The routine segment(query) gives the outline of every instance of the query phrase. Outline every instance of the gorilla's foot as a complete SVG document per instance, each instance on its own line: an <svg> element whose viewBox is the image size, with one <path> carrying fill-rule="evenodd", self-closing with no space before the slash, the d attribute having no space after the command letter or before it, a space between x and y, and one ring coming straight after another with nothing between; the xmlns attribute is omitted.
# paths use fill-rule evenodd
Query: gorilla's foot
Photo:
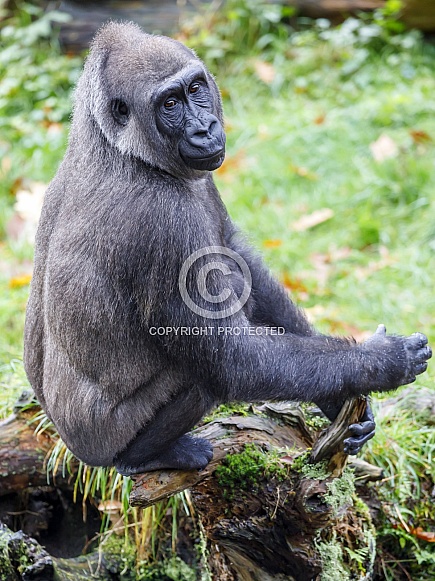
<svg viewBox="0 0 435 581"><path fill-rule="evenodd" d="M121 475L128 476L139 473L150 471L169 469L190 470L203 470L211 460L213 456L213 448L211 444L208 440L201 438L195 438L189 435L183 435L168 448L164 450L157 455L150 458L137 465L130 465L123 461L123 454L119 454L115 461L115 468Z"/></svg>

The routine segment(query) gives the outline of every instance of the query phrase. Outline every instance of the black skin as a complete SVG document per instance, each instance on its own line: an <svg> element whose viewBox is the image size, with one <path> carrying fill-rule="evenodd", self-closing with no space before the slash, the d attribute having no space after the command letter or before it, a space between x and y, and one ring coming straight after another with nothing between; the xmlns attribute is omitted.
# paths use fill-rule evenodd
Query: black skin
<svg viewBox="0 0 435 581"><path fill-rule="evenodd" d="M347 399L389 390L413 382L425 369L432 354L425 336L419 332L407 337L388 335L383 325L364 343L319 334L233 225L210 174L224 161L225 144L220 96L214 80L200 60L182 44L170 39L145 34L132 24L108 23L96 37L76 91L76 102L67 153L47 192L37 235L34 272L26 318L24 365L31 384L41 404L71 451L88 465L115 466L122 475L161 469L203 469L214 455L209 441L186 434L219 403L296 400L315 402L332 422ZM212 314L210 318L188 306L178 284L183 264L198 250L218 246L226 251L219 255L219 268L213 254L197 260L186 278L186 289L194 304ZM369 405L361 421L351 426L344 447L349 454L356 454L376 429ZM247 276L231 257L231 251L244 259L253 281L246 303L222 317L217 313L241 297ZM152 328L214 328L215 332L200 337L151 333ZM216 333L217 327L261 331L253 334ZM208 298L196 284L209 266L205 279ZM269 328L284 328L280 336L265 333ZM221 305L209 299L226 296Z"/></svg>
<svg viewBox="0 0 435 581"><path fill-rule="evenodd" d="M211 99L209 87L202 72L193 71L187 78L181 78L173 82L157 93L155 100L157 115L157 125L160 131L170 137L178 139L178 150L181 158L188 167L197 170L213 171L221 165L225 152L225 134L218 118L210 111Z"/></svg>

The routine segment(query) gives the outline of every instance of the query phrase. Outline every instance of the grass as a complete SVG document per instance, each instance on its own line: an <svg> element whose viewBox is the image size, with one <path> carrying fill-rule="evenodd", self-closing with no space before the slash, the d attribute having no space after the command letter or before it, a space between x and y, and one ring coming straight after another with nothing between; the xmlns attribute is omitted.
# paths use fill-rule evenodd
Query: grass
<svg viewBox="0 0 435 581"><path fill-rule="evenodd" d="M199 36L187 28L183 33L186 40L204 56L215 74L223 94L228 140L227 162L216 174L216 181L231 215L322 332L367 337L382 321L390 332L401 334L423 331L435 345L435 272L433 266L435 249L435 49L414 33L387 37L382 25L372 39L364 38L366 21L332 30L322 21L290 34L281 27L274 37L274 16L252 29L241 57L228 39L236 30L215 26L219 15L213 15L215 25ZM32 248L8 235L17 190L34 181L50 182L66 144L71 87L79 72L81 60L62 55L44 23L36 28L25 10L15 26L1 29L0 70L0 328L0 379L4 414L26 382L19 360L22 354L22 334ZM413 579L432 579L435 575L434 545L418 538L413 529L435 530L435 522L428 491L434 483L432 460L434 442L432 425L419 415L398 407L387 417L379 417L377 436L368 449L368 458L384 467L387 481L379 487L386 517L379 537L390 553L405 559L413 554ZM435 366L430 364L428 373L420 377L412 389L435 391ZM390 157L377 162L371 150L381 135L388 136ZM384 565L385 579L396 579L394 565ZM323 217L309 227L307 217ZM216 50L227 46L226 55Z"/></svg>

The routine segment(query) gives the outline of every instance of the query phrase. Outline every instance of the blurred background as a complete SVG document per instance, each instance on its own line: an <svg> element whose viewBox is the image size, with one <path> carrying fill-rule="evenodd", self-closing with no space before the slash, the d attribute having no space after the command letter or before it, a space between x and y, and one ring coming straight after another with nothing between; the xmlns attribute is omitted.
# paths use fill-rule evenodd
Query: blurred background
<svg viewBox="0 0 435 581"><path fill-rule="evenodd" d="M223 96L228 144L226 162L214 175L229 212L297 302L322 332L365 339L383 322L389 332L406 335L416 331L424 332L435 345L435 3L431 0L305 0L291 1L237 0L217 1L42 1L0 0L0 418L7 418L21 392L29 387L22 368L22 337L25 307L31 278L34 235L45 190L63 156L67 142L72 92L94 31L109 18L137 21L147 31L172 35L194 49L216 77ZM378 551L375 579L435 580L435 462L435 365L430 362L428 372L393 398L375 398L378 430L364 457L384 469L386 479L373 485ZM175 509L170 505L147 528L162 535L160 549L141 554L144 574L136 573L135 579L197 579L197 561L181 557L174 540L165 542ZM176 567L152 578L151 568L170 562ZM119 509L128 523L136 516L121 502ZM7 509L0 503L0 519L7 519ZM110 483L121 491L122 483L114 478ZM105 496L95 484L95 499ZM14 520L16 528L23 528L23 522Z"/></svg>

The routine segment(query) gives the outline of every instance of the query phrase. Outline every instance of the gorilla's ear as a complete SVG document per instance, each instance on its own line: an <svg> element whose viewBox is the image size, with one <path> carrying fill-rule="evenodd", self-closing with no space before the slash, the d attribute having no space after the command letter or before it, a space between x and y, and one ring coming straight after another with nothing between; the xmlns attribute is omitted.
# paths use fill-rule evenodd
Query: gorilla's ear
<svg viewBox="0 0 435 581"><path fill-rule="evenodd" d="M119 124L125 126L128 122L129 114L130 112L127 104L123 101L119 99L113 99L111 102L112 115Z"/></svg>

